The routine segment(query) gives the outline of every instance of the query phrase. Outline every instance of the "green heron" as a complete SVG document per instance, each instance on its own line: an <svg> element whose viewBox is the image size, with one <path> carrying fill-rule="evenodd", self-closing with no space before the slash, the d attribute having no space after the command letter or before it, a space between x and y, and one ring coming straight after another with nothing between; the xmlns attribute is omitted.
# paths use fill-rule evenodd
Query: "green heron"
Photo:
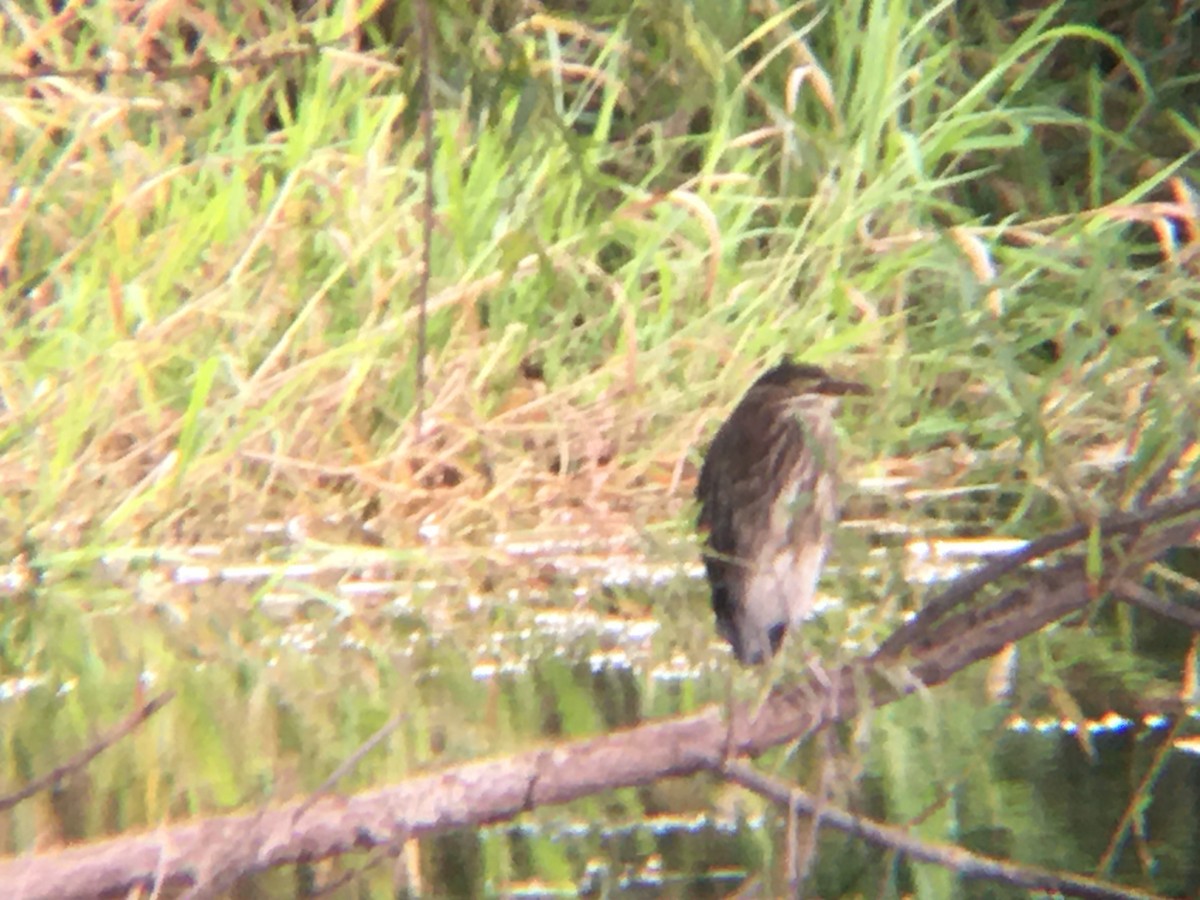
<svg viewBox="0 0 1200 900"><path fill-rule="evenodd" d="M742 664L760 664L776 655L790 627L799 624L809 611L838 517L836 446L833 418L840 396L869 393L864 384L836 379L817 366L795 363L786 357L756 380L718 430L706 454L695 493L700 505L698 527L708 534L703 556L718 629L728 641Z"/></svg>

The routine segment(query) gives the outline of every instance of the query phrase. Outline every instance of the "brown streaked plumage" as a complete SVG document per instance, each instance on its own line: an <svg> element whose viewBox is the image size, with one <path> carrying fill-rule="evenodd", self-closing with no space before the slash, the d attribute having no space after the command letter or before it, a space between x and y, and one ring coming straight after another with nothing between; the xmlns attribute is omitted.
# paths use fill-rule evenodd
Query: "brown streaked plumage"
<svg viewBox="0 0 1200 900"><path fill-rule="evenodd" d="M832 420L840 396L869 393L860 383L838 380L819 367L795 363L786 357L755 381L717 432L705 456L695 494L700 504L698 527L707 533L704 561L718 628L743 664L758 664L776 655L790 627L799 623L809 611L838 517L836 443Z"/></svg>

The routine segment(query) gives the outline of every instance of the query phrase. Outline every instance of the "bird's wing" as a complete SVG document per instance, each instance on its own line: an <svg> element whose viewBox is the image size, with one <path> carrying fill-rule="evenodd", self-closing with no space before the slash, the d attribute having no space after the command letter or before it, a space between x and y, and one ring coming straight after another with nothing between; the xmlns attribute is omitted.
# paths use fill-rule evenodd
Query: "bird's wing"
<svg viewBox="0 0 1200 900"><path fill-rule="evenodd" d="M697 495L702 504L698 524L709 531L709 545L715 552L734 558L745 558L750 549L744 545L748 535L762 534L770 527L778 496L784 489L805 453L807 442L801 421L778 407L791 398L785 391L772 389L766 397L756 398L759 402L741 404L719 430L710 447L697 486ZM799 473L802 489L810 490L816 478L815 463L810 463Z"/></svg>

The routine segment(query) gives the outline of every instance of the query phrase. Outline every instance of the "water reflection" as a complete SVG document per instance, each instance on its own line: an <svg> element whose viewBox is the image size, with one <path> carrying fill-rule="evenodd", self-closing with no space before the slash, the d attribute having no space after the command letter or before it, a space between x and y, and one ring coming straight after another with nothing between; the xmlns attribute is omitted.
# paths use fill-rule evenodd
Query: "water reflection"
<svg viewBox="0 0 1200 900"><path fill-rule="evenodd" d="M250 698L283 724L247 735L260 782L273 786L284 761L303 756L307 766L299 791L317 783L399 707L407 717L386 753L362 765L362 783L370 784L555 738L592 735L724 702L733 661L716 636L693 546L659 545L654 563L626 543L498 541L485 552L435 547L416 552L313 542L281 527L263 530L252 558L215 545L112 553L84 579L94 621L112 625L104 641L160 627L167 653L125 653L151 678L180 659L195 660L196 685L213 676L216 695L240 724ZM1077 685L1041 685L1032 652L1028 660L1012 660L1005 703L991 702L984 667L969 670L929 698L911 698L838 730L834 759L824 759L812 746L772 753L757 763L809 789L824 766L836 772L833 801L890 822L911 822L928 840L958 838L973 847L1051 866L1090 872L1131 808L1140 816L1114 858L1113 870L1139 884L1145 834L1153 834L1154 885L1162 892L1187 894L1200 886L1200 864L1191 849L1200 844L1200 763L1195 748L1200 719L1134 708L1071 717L1045 697L1056 692L1079 696ZM428 894L473 896L723 896L753 886L765 897L782 893L785 823L759 798L706 777L618 791L478 831L423 842L418 862ZM846 571L831 568L827 587L844 589L851 602L828 593L805 641L833 656L871 643L880 598L898 584L916 591L1021 544L993 539L865 541L842 557ZM827 896L916 892L923 875L854 840L823 831L810 892ZM0 681L0 713L7 733L22 734L25 701L45 711L64 684L32 670ZM1171 635L1154 645L1166 672L1179 672L1186 649ZM1051 656L1061 649L1057 632L1031 648Z"/></svg>

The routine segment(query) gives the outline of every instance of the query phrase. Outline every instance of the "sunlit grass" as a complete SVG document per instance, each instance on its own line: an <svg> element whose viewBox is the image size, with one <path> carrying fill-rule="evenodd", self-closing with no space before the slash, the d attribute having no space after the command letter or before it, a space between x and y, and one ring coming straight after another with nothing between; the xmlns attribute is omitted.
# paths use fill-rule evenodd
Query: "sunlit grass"
<svg viewBox="0 0 1200 900"><path fill-rule="evenodd" d="M168 101L178 87L128 79L100 96L77 86L61 108L29 107L70 139L47 160L29 130L9 135L23 153L24 242L10 307L5 466L24 487L7 519L12 532L40 537L52 521L79 520L82 540L150 538L177 524L179 510L214 500L224 505L230 530L264 508L351 508L377 495L389 538L419 502L455 529L456 517L486 509L486 529L507 527L504 497L521 490L550 518L575 491L573 474L603 468L603 485L585 499L612 505L649 478L678 515L680 460L694 459L713 416L763 363L787 351L879 381L869 420L846 425L858 455L874 461L913 456L949 440L971 446L1017 440L1021 466L1044 467L1048 450L1119 440L1151 360L1181 392L1191 373L1140 273L1124 270L1126 221L1055 200L1042 218L1037 200L1058 197L1047 180L1007 185L996 169L1047 142L1034 135L1090 135L1086 193L1105 202L1135 203L1175 165L1168 161L1139 188L1128 183L1128 135L1055 104L1036 76L1044 56L1064 39L1104 43L1133 74L1131 99L1145 98L1145 72L1126 49L1098 31L1052 24L1054 7L1025 24L1002 54L946 41L947 3L922 11L893 6L818 18L808 43L777 20L739 45L768 55L748 70L703 27L710 51L698 61L731 81L707 108L712 131L629 140L633 53L621 28L568 44L580 67L566 80L563 37L541 24L510 39L549 62L546 102L563 120L557 129L501 90L447 104L454 69L440 74L428 437L412 433L414 290L420 265L421 154L400 71L345 53L252 81L240 72L219 76L200 116L181 118ZM278 108L280 130L264 129L263 108L290 76L299 99ZM1032 203L984 212L975 196L999 189ZM694 175L676 174L678 147L704 161ZM1185 306L1184 283L1161 274L1162 294ZM122 115L72 115L101 96Z"/></svg>

